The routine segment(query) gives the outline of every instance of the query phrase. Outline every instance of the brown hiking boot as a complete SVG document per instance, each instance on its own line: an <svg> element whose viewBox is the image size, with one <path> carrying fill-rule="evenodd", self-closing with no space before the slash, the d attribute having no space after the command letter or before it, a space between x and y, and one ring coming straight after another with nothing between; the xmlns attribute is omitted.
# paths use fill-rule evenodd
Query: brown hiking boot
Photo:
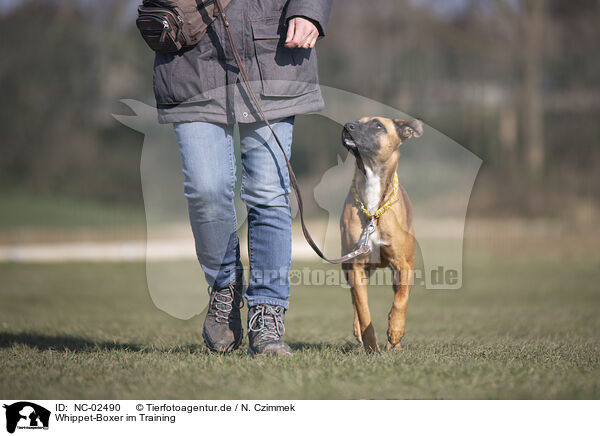
<svg viewBox="0 0 600 436"><path fill-rule="evenodd" d="M280 306L262 304L250 308L248 316L249 321L248 328L249 347L248 354L252 356L267 354L284 356L292 354L291 348L281 339L285 332L284 323L284 317L285 309Z"/></svg>
<svg viewBox="0 0 600 436"><path fill-rule="evenodd" d="M239 278L235 283L226 287L209 289L210 295L209 305L203 328L202 336L207 347L214 352L229 352L238 348L242 341L243 335L241 320L240 310L243 305L243 279Z"/></svg>

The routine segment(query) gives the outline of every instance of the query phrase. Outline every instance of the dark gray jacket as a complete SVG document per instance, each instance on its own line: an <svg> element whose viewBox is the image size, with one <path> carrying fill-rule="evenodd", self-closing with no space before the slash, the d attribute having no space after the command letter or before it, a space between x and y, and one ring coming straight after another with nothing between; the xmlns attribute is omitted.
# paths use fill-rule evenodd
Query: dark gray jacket
<svg viewBox="0 0 600 436"><path fill-rule="evenodd" d="M232 0L226 11L234 39L254 90L268 119L274 119L321 110L324 105L318 83L318 71L315 49L289 49L284 47L287 29L287 20L294 16L304 16L315 22L323 37L328 21L332 0ZM156 54L154 69L154 88L160 123L168 123L188 121L203 121L220 123L251 122L260 120L240 82L241 78L220 20L210 26L206 36L195 47L176 54Z"/></svg>

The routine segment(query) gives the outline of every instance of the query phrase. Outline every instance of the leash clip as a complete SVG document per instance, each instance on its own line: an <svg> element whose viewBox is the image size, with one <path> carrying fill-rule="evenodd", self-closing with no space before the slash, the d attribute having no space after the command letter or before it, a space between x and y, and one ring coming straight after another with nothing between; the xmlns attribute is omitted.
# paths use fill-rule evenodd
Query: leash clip
<svg viewBox="0 0 600 436"><path fill-rule="evenodd" d="M372 217L369 223L363 232L363 233L360 240L360 248L362 248L368 246L370 236L374 233L376 229L375 224L375 219L376 218Z"/></svg>

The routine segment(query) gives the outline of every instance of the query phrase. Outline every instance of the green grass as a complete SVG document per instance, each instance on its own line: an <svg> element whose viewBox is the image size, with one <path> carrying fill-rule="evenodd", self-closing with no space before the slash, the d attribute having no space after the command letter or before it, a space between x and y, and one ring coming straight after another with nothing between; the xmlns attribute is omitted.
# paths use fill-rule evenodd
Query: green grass
<svg viewBox="0 0 600 436"><path fill-rule="evenodd" d="M127 226L145 226L145 218L143 206L138 204L134 207L112 206L91 200L44 194L34 194L26 192L10 191L0 191L0 229L5 230L18 227L65 228Z"/></svg>
<svg viewBox="0 0 600 436"><path fill-rule="evenodd" d="M404 351L368 356L355 343L351 332L352 312L347 288L295 287L287 320L287 340L296 351L291 358L247 358L244 348L229 356L210 355L201 344L201 316L183 322L155 309L146 290L144 264L0 264L0 398L50 398L173 398L185 399L286 398L290 399L401 398L508 399L525 398L600 398L600 291L600 259L596 257L534 257L482 256L468 253L463 290L452 292L432 292L416 288L411 296ZM385 322L391 299L390 289L372 288L369 296L380 343L385 339Z"/></svg>

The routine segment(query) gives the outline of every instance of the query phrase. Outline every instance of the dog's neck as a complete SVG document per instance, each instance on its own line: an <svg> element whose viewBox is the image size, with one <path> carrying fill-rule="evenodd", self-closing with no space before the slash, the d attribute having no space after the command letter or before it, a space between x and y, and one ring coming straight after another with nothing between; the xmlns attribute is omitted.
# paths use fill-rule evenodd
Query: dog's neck
<svg viewBox="0 0 600 436"><path fill-rule="evenodd" d="M355 178L357 191L360 197L368 211L373 214L389 196L393 189L393 185L394 175L397 170L397 164L390 167L380 166L382 167L375 167L365 166L365 171L360 171L357 167Z"/></svg>

